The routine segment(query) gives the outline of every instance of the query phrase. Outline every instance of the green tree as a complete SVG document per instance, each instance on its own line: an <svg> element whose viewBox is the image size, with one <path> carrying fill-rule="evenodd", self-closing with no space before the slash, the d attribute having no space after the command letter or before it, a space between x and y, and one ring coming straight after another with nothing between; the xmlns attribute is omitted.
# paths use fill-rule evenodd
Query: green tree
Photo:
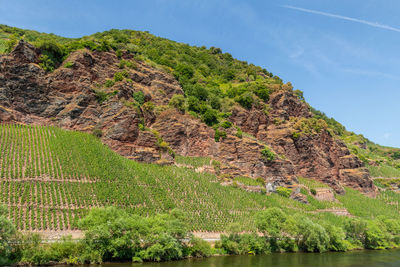
<svg viewBox="0 0 400 267"><path fill-rule="evenodd" d="M252 105L253 105L254 99L252 93L248 92L245 92L237 97L236 100L240 105L247 109L251 109Z"/></svg>
<svg viewBox="0 0 400 267"><path fill-rule="evenodd" d="M303 216L298 216L296 220L298 221L299 233L299 247L305 251L310 252L324 252L328 249L329 245L329 240L330 242L329 236L324 228L320 225Z"/></svg>
<svg viewBox="0 0 400 267"><path fill-rule="evenodd" d="M10 263L12 250L11 241L14 236L15 236L16 232L15 226L12 223L8 218L8 211L6 207L4 206L0 206L0 265L5 265Z"/></svg>
<svg viewBox="0 0 400 267"><path fill-rule="evenodd" d="M215 110L211 109L207 109L207 110L203 115L202 117L204 122L208 125L210 126L215 124L218 123L218 114Z"/></svg>

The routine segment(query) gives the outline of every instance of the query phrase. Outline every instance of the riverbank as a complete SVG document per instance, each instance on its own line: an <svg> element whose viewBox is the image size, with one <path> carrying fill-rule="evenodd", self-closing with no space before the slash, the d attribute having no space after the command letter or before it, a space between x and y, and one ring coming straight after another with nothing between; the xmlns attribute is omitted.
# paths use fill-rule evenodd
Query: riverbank
<svg viewBox="0 0 400 267"><path fill-rule="evenodd" d="M173 261L188 258L205 258L215 255L261 255L273 252L311 252L348 251L358 249L378 249L395 248L400 246L400 221L381 216L373 220L366 220L349 217L344 220L340 226L335 225L333 220L338 218L333 216L329 220L313 219L300 214L290 215L278 208L269 208L257 214L254 220L257 232L243 232L242 226L236 222L228 226L229 230L227 234L216 232L196 232L192 234L189 230L186 222L187 218L182 211L174 210L167 214L158 214L154 216L148 217L131 214L114 207L92 209L87 216L80 220L78 226L81 231L68 231L69 237L61 237L61 232L43 231L47 239L43 239L38 233L16 233L14 226L8 221L9 235L0 240L3 244L6 260L3 264L42 265L61 263L73 265L89 263L96 264L107 262L127 261L132 262L150 262Z"/></svg>

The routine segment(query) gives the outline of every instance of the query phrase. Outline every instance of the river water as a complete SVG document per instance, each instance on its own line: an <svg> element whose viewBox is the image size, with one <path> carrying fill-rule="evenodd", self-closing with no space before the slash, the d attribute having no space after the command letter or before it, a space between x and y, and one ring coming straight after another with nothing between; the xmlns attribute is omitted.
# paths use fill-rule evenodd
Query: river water
<svg viewBox="0 0 400 267"><path fill-rule="evenodd" d="M191 259L172 262L135 264L129 263L115 263L103 264L102 267L244 267L248 266L255 267L275 266L280 267L316 267L320 266L325 267L350 267L400 266L400 250L394 250L372 251L364 250L366 251L357 251L341 253L285 253L279 254L275 253L267 255L257 256L221 256L204 259Z"/></svg>

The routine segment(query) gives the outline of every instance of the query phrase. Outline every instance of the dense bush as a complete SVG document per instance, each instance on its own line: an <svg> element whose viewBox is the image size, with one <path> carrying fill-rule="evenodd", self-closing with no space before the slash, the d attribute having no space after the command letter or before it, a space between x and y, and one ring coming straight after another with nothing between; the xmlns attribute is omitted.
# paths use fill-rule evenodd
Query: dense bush
<svg viewBox="0 0 400 267"><path fill-rule="evenodd" d="M103 209L92 209L88 216L81 220L79 224L81 229L85 230L85 236L82 242L83 249L81 253L81 261L94 263L97 262L119 260L130 260L135 257L150 261L174 260L184 258L184 246L183 239L188 236L182 213L178 211L173 211L169 214L157 215L153 217L146 218L135 215L130 215L121 210L111 207Z"/></svg>
<svg viewBox="0 0 400 267"><path fill-rule="evenodd" d="M203 114L202 118L205 123L210 126L214 125L214 124L218 123L218 114L215 110L211 109L207 109L205 113Z"/></svg>
<svg viewBox="0 0 400 267"><path fill-rule="evenodd" d="M133 93L133 97L135 100L139 105L143 105L145 102L145 96L143 92L142 91L138 91Z"/></svg>
<svg viewBox="0 0 400 267"><path fill-rule="evenodd" d="M0 206L0 266L3 265L10 263L11 259L12 247L10 243L16 232L15 226L14 226L8 218L8 213L7 208L1 205Z"/></svg>
<svg viewBox="0 0 400 267"><path fill-rule="evenodd" d="M190 246L189 251L190 249L190 255L194 257L210 257L212 254L212 249L210 243L200 238L194 237L192 237L189 244Z"/></svg>
<svg viewBox="0 0 400 267"><path fill-rule="evenodd" d="M186 108L185 105L185 100L184 96L179 94L174 94L176 95L173 95L169 102L169 105L177 109L178 111L183 112L184 112Z"/></svg>
<svg viewBox="0 0 400 267"><path fill-rule="evenodd" d="M292 190L288 188L284 187L277 187L276 190L277 194L278 194L284 197L289 198L292 192Z"/></svg>
<svg viewBox="0 0 400 267"><path fill-rule="evenodd" d="M245 92L236 98L236 101L242 106L247 109L251 109L252 105L253 105L254 99L252 93L248 92Z"/></svg>
<svg viewBox="0 0 400 267"><path fill-rule="evenodd" d="M275 158L275 153L271 151L271 149L266 146L261 150L261 156L268 161L273 161Z"/></svg>

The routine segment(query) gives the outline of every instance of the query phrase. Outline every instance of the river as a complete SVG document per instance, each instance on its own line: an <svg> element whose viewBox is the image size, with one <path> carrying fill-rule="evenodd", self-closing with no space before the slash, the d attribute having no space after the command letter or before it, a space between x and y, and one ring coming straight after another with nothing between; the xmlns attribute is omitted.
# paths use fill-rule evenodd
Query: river
<svg viewBox="0 0 400 267"><path fill-rule="evenodd" d="M364 267L387 266L400 266L400 250L394 250L372 251L365 250L363 251L357 251L341 253L284 253L280 254L276 253L258 256L220 256L203 259L191 259L172 262L135 264L129 263L115 263L103 264L102 267L189 267L244 267L248 266L255 267L276 266L281 267L316 267L320 266L327 267Z"/></svg>

